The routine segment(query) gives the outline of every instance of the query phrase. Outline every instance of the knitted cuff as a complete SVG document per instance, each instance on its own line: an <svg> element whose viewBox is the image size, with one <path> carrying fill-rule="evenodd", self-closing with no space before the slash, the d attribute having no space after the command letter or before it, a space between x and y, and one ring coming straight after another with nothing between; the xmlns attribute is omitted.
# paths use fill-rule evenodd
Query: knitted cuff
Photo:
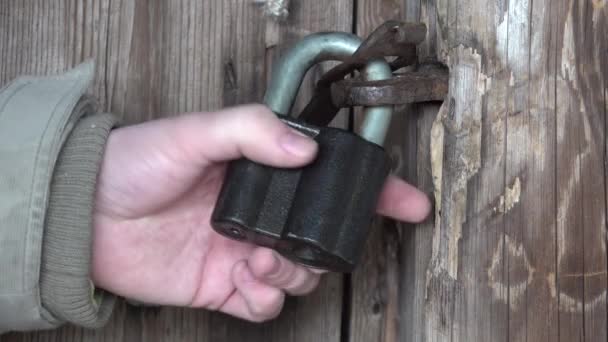
<svg viewBox="0 0 608 342"><path fill-rule="evenodd" d="M92 242L92 218L97 177L103 156L105 145L111 129L116 123L115 117L108 114L98 114L84 117L78 121L60 153L53 175L43 241L40 283L40 293L42 304L57 320L85 327L92 328L103 326L110 317L115 300L113 295L95 288L90 278Z"/></svg>

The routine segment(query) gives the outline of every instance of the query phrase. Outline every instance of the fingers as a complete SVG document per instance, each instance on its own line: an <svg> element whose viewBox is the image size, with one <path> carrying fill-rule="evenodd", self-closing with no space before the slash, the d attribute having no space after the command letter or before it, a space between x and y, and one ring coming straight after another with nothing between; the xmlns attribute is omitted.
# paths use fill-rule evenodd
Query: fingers
<svg viewBox="0 0 608 342"><path fill-rule="evenodd" d="M285 297L285 293L292 295L303 295L312 292L319 282L320 274L312 272L303 266L296 265L267 248L258 247L252 254L247 261L243 260L236 263L232 270L231 278L236 289L225 302L220 309L222 312L255 322L261 322L275 318L281 311Z"/></svg>
<svg viewBox="0 0 608 342"><path fill-rule="evenodd" d="M288 294L293 295L304 295L313 291L319 283L320 277L320 273L315 273L303 266L294 264L294 263L282 257L275 252L267 248L256 248L249 258L248 264L254 276L258 279L266 284L276 287L283 290Z"/></svg>
<svg viewBox="0 0 608 342"><path fill-rule="evenodd" d="M232 280L237 290L230 296L221 309L225 313L255 322L261 322L275 318L281 311L284 301L285 296L283 291L270 285L265 284L254 276L248 266L245 260L239 262L233 267L232 276Z"/></svg>
<svg viewBox="0 0 608 342"><path fill-rule="evenodd" d="M378 213L398 220L410 222L420 222L428 216L431 210L431 204L427 195L413 186L400 179L395 176L391 175L387 180L381 194L377 208Z"/></svg>
<svg viewBox="0 0 608 342"><path fill-rule="evenodd" d="M204 161L223 161L245 157L261 163L279 167L295 167L304 165L313 159L317 151L317 145L314 140L305 136L281 122L274 113L264 106L260 105L248 105L228 108L217 112L207 113L195 113L176 118L178 133L176 137L193 158Z"/></svg>

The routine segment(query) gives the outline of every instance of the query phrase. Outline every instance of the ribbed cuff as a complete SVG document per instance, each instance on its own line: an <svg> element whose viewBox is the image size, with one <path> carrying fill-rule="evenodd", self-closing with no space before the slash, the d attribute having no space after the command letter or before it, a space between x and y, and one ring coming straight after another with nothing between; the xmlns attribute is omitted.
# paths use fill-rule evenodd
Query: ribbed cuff
<svg viewBox="0 0 608 342"><path fill-rule="evenodd" d="M98 114L85 117L78 121L60 153L53 175L42 250L42 260L40 280L40 293L43 306L59 321L90 328L102 327L110 317L115 299L113 295L95 288L91 280L90 274L92 255L92 218L97 177L103 156L105 145L111 129L116 123L115 117L108 114Z"/></svg>

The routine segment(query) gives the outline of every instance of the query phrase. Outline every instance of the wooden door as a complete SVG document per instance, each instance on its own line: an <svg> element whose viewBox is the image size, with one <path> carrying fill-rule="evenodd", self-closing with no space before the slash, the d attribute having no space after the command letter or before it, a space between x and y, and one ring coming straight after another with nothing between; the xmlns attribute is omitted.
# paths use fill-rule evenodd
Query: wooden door
<svg viewBox="0 0 608 342"><path fill-rule="evenodd" d="M348 341L607 341L606 166L606 115L608 111L608 0L293 0L288 21L279 25L266 18L253 0L147 1L142 0L58 1L0 1L0 85L21 74L46 74L64 70L90 57L97 61L97 77L91 91L106 108L131 123L185 111L210 110L240 103L260 101L273 60L292 42L309 33L324 30L350 31L364 36L387 18L425 22L430 32L418 50L420 60L439 60L450 67L450 92L443 104L432 103L398 107L386 147L395 160L393 171L427 191L435 200L435 215L422 224L413 226L384 219L376 220L362 265L351 275L327 275L318 291L308 297L288 300L283 314L275 321L258 325L199 310L132 307L121 302L108 326L95 332L69 327L50 332L4 335L2 341ZM300 106L310 92L312 81L324 69L320 66L310 74L298 101ZM347 123L344 114L337 124Z"/></svg>
<svg viewBox="0 0 608 342"><path fill-rule="evenodd" d="M384 220L368 245L366 264L353 275L349 341L603 341L607 339L606 166L606 124L608 84L608 3L603 0L428 0L399 2L359 0L356 27L364 33L385 19L398 18L428 23L429 35L419 49L420 58L436 58L450 66L450 91L442 106L424 105L402 108L405 120L394 123L388 148L398 156L397 172L435 196L435 218L414 228Z"/></svg>

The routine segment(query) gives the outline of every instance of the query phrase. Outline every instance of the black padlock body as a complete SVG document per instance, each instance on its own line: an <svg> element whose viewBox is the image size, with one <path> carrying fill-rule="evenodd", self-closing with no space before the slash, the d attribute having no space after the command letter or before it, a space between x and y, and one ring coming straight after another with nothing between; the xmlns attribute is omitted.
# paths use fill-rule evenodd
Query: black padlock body
<svg viewBox="0 0 608 342"><path fill-rule="evenodd" d="M233 161L228 165L224 182L211 219L212 226L217 232L234 239L247 240L256 244L272 248L288 258L308 266L340 272L351 272L362 254L370 225L374 216L379 196L390 169L390 160L383 148L345 130L328 127L316 127L291 118L281 117L284 122L301 132L312 137L318 142L319 150L316 159L305 167L293 169L276 168L263 165L244 159Z"/></svg>

